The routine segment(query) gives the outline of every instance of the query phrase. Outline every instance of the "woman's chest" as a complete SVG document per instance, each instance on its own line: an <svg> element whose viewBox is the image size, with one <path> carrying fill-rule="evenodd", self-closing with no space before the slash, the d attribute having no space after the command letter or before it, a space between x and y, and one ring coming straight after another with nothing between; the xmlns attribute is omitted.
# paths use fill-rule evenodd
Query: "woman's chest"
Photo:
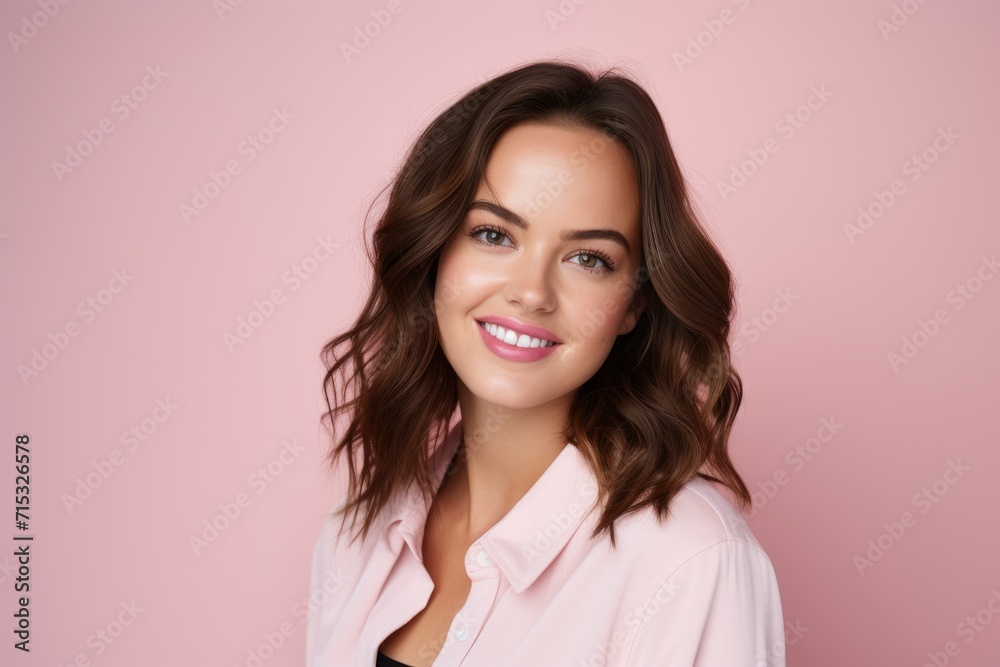
<svg viewBox="0 0 1000 667"><path fill-rule="evenodd" d="M456 536L439 522L429 521L423 543L423 564L434 585L426 606L383 641L379 650L395 659L413 667L430 666L448 639L448 634L456 615L467 602L472 583L465 568L465 556L469 546L465 539Z"/></svg>

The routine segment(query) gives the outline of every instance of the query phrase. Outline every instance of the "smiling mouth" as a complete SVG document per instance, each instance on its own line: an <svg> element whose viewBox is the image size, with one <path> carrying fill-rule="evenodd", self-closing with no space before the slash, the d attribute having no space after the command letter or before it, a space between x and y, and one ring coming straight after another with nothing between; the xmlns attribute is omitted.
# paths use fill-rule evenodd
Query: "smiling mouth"
<svg viewBox="0 0 1000 667"><path fill-rule="evenodd" d="M558 345L558 343L545 339L531 337L525 334L519 334L513 330L494 324L481 322L477 320L477 324L486 330L490 335L507 344L521 348L529 348L548 347Z"/></svg>

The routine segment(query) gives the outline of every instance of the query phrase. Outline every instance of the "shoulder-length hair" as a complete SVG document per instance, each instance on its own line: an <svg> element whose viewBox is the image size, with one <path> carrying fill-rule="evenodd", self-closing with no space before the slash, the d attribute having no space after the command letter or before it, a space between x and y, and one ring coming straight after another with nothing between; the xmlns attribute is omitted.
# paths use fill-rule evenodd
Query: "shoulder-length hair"
<svg viewBox="0 0 1000 667"><path fill-rule="evenodd" d="M505 130L524 121L544 121L599 131L625 148L637 173L644 263L635 281L646 305L633 331L618 337L602 367L578 390L565 430L566 441L578 447L596 476L601 514L591 537L608 530L614 548L614 521L651 504L660 520L668 516L669 501L696 474L730 488L741 511L749 509L752 497L727 453L729 434L741 402L742 382L731 362L728 338L734 305L734 285L731 270L698 221L689 201L685 183L654 101L640 85L612 68L598 75L562 61L542 61L515 68L478 85L437 116L416 140L389 186L388 202L365 249L374 273L367 301L350 329L326 342L320 354L326 369L323 385L331 426L346 411L347 425L325 459L332 470L345 453L349 484L342 514L363 512L362 539L397 490L415 482L431 498L428 440L432 433L442 438L457 405L456 377L439 344L434 305L437 261L446 243L459 226L484 173L490 149ZM338 373L345 377L336 409L330 404ZM712 474L699 472L705 462Z"/></svg>

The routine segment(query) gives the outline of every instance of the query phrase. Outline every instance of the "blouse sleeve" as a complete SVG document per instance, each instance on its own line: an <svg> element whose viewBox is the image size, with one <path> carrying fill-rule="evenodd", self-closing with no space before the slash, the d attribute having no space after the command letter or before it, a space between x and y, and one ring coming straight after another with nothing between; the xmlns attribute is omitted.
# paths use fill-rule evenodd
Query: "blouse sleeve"
<svg viewBox="0 0 1000 667"><path fill-rule="evenodd" d="M647 604L625 663L626 667L785 667L784 625L777 581L772 565L765 552L744 541L729 539L710 546L688 559L671 574Z"/></svg>

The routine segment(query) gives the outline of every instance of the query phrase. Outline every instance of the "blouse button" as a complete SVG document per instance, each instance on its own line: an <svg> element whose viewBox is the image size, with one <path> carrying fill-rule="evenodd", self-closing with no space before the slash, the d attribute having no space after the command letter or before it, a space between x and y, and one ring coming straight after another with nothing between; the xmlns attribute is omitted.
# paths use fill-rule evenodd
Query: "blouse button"
<svg viewBox="0 0 1000 667"><path fill-rule="evenodd" d="M467 626L463 625L456 631L456 638L459 642L463 642L468 638L469 631Z"/></svg>
<svg viewBox="0 0 1000 667"><path fill-rule="evenodd" d="M488 567L492 564L492 560L488 553L482 550L478 555L477 559L479 564L484 567Z"/></svg>

